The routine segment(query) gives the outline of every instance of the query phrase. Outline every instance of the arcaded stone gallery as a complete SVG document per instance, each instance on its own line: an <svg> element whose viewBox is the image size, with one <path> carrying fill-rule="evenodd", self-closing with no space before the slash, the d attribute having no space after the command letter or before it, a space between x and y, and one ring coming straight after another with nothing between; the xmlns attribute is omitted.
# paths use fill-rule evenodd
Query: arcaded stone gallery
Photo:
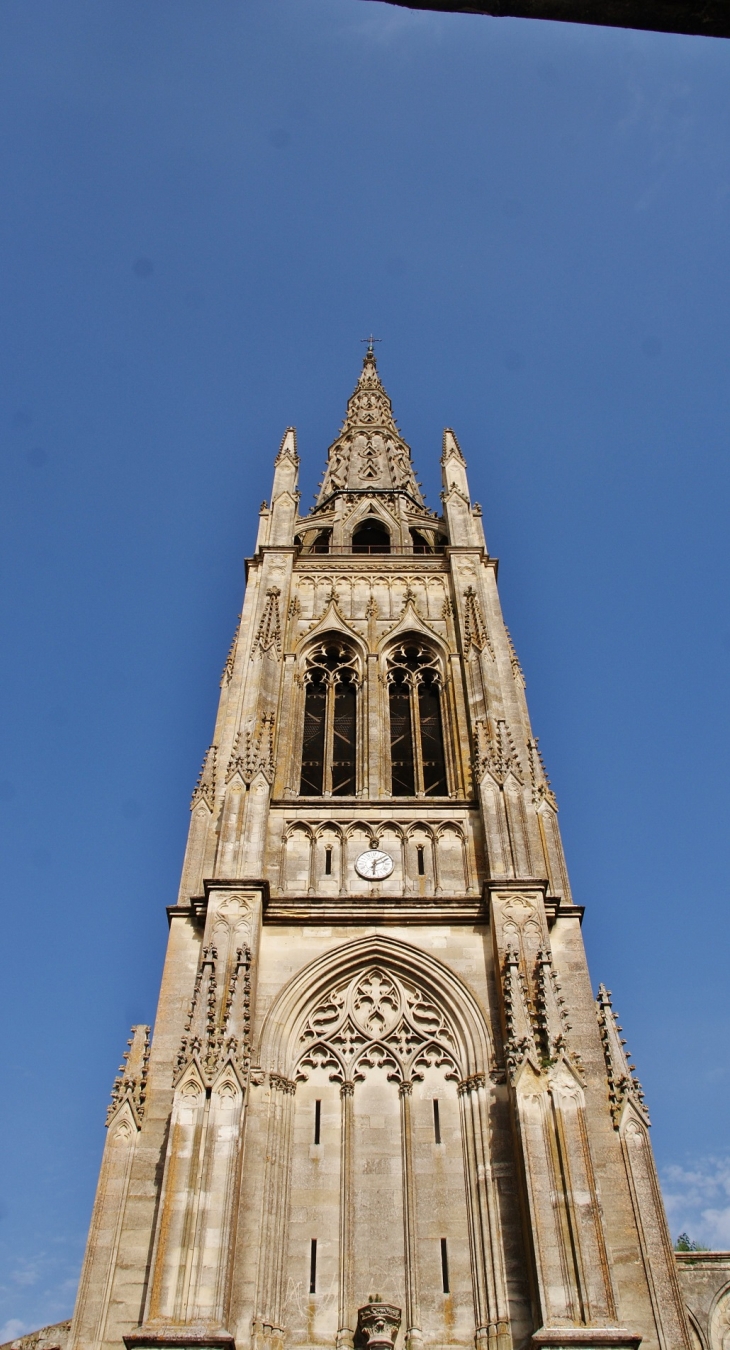
<svg viewBox="0 0 730 1350"><path fill-rule="evenodd" d="M647 1109L605 986L592 990L581 935L582 908L571 895L554 797L529 720L522 671L499 606L496 560L487 551L480 508L470 500L465 459L453 431L443 433L443 513L428 509L369 347L313 511L299 516L297 438L289 428L276 457L271 504L263 506L239 624L223 671L217 724L195 791L178 903L169 910L170 935L154 1032L136 1026L109 1111L107 1138L69 1345L75 1350L166 1347L250 1350L454 1347L501 1350L531 1346L725 1350L730 1344L730 1257L673 1252L649 1140Z"/></svg>

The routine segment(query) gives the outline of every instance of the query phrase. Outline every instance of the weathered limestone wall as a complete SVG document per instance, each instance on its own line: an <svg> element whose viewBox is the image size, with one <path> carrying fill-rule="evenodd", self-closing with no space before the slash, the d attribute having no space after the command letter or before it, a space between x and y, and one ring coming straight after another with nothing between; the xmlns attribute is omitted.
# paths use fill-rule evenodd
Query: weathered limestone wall
<svg viewBox="0 0 730 1350"><path fill-rule="evenodd" d="M730 1252L703 1252L679 1253L675 1253L680 1286L688 1312L693 1350L726 1350L730 1344Z"/></svg>
<svg viewBox="0 0 730 1350"><path fill-rule="evenodd" d="M49 1325L31 1333L27 1333L15 1339L0 1346L0 1350L66 1350L68 1341L71 1323L70 1319L60 1323Z"/></svg>

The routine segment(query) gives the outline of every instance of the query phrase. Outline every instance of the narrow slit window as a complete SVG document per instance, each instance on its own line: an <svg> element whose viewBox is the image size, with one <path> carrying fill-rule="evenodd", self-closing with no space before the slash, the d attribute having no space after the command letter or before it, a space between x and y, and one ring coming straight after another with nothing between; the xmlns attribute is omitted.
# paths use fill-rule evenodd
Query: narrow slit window
<svg viewBox="0 0 730 1350"><path fill-rule="evenodd" d="M317 1239L312 1239L310 1251L310 1279L309 1290L310 1294L316 1293L317 1250ZM444 1248L444 1240L442 1240L442 1248Z"/></svg>
<svg viewBox="0 0 730 1350"><path fill-rule="evenodd" d="M447 1239L442 1237L440 1241L441 1257L442 1279L443 1294L450 1294L449 1269L448 1262ZM313 1247L317 1245L313 1243Z"/></svg>
<svg viewBox="0 0 730 1350"><path fill-rule="evenodd" d="M328 847L325 851L325 875L332 875L332 848Z"/></svg>
<svg viewBox="0 0 730 1350"><path fill-rule="evenodd" d="M420 876L425 875L425 847L422 845L417 845L417 871Z"/></svg>
<svg viewBox="0 0 730 1350"><path fill-rule="evenodd" d="M438 1099L433 1099L433 1106L434 1138L436 1144L440 1145L442 1142L440 1120L440 1111Z"/></svg>
<svg viewBox="0 0 730 1350"><path fill-rule="evenodd" d="M315 1107L314 1130L314 1145L320 1145L321 1123L321 1100L315 1100Z"/></svg>

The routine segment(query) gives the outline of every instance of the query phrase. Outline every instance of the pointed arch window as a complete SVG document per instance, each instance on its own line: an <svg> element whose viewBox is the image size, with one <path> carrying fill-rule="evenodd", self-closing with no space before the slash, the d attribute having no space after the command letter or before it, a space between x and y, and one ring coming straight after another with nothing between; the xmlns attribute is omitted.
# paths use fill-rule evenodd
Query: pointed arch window
<svg viewBox="0 0 730 1350"><path fill-rule="evenodd" d="M440 668L436 657L426 646L415 642L400 644L391 654L388 670L391 752L391 791L394 796L439 796L448 794L441 705L442 693Z"/></svg>
<svg viewBox="0 0 730 1350"><path fill-rule="evenodd" d="M299 795L305 796L354 795L357 787L357 698L359 681L356 657L348 646L331 641L320 644L310 653L304 678L305 690L304 727Z"/></svg>

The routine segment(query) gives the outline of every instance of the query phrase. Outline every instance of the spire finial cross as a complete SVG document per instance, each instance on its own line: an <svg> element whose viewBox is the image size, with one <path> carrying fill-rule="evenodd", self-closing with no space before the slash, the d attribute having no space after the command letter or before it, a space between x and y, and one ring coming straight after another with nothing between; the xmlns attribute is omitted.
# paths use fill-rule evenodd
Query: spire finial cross
<svg viewBox="0 0 730 1350"><path fill-rule="evenodd" d="M361 342L368 344L368 352L373 351L374 343L383 341L382 339L376 338L372 334L367 338L361 339Z"/></svg>

